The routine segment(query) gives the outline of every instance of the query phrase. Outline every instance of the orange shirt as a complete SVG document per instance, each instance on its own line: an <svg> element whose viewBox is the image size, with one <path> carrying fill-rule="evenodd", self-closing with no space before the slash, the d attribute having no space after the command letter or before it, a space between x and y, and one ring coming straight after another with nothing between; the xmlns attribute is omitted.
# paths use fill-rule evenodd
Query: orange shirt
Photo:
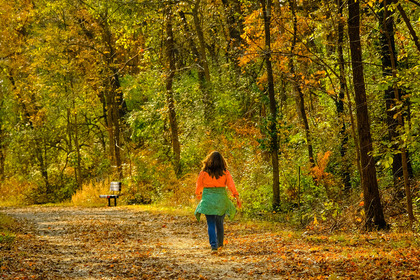
<svg viewBox="0 0 420 280"><path fill-rule="evenodd" d="M226 185L234 197L235 196L239 195L239 194L236 189L233 179L229 171L226 171L224 175L223 175L217 179L215 177L211 177L207 172L203 171L201 171L197 180L195 193L197 196L201 196L204 188L221 187L225 187Z"/></svg>

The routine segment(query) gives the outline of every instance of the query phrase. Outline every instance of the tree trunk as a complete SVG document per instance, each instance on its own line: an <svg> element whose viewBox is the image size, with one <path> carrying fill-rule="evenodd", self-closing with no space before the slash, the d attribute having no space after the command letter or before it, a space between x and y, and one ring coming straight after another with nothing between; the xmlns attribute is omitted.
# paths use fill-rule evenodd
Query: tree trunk
<svg viewBox="0 0 420 280"><path fill-rule="evenodd" d="M4 142L5 135L3 127L3 120L0 114L0 182L3 181L5 173L5 167L6 149L5 140ZM1 96L0 105L0 111L1 109L2 111L4 102L3 95Z"/></svg>
<svg viewBox="0 0 420 280"><path fill-rule="evenodd" d="M81 188L82 186L82 180L81 161L81 157L79 141L79 127L78 122L77 113L75 113L74 118L74 138L75 148L77 159L77 164L76 168L77 172L76 173L76 177L78 188Z"/></svg>
<svg viewBox="0 0 420 280"><path fill-rule="evenodd" d="M186 21L185 13L181 10L179 14L183 23L183 27L188 39L191 50L195 61L198 61L198 65L197 69L198 79L201 91L203 95L203 99L205 119L208 123L210 120L212 115L211 102L210 103L211 98L209 93L208 82L206 81L205 68L200 65L202 65L201 60L201 56L197 46L196 45L193 38L193 35L188 26L187 19Z"/></svg>
<svg viewBox="0 0 420 280"><path fill-rule="evenodd" d="M379 25L381 30L380 37L381 54L383 77L392 77L392 70L391 55L394 54L396 58L393 23L394 25L393 12L387 9L387 0L380 2ZM388 130L389 141L393 143L391 147L392 151L398 151L399 149L398 145L395 141L399 138L398 125L398 119L394 117L395 96L393 87L388 87L384 92L384 96L386 108L386 119ZM400 191L402 185L403 179L402 157L400 153L395 153L393 157L392 171L394 182L394 188L396 189L397 197L402 198L404 193Z"/></svg>
<svg viewBox="0 0 420 280"><path fill-rule="evenodd" d="M405 22L407 27L409 30L411 36L416 46L418 51L420 52L420 42L418 37L407 15L404 10L400 4L397 4L397 8L404 21ZM393 2L398 2L398 0L394 0Z"/></svg>
<svg viewBox="0 0 420 280"><path fill-rule="evenodd" d="M239 69L238 60L240 53L240 49L242 42L241 34L243 33L243 20L237 15L241 15L241 5L239 0L222 0L226 13L226 19L228 26L228 31L229 35L227 49L228 58L235 67L235 69Z"/></svg>
<svg viewBox="0 0 420 280"><path fill-rule="evenodd" d="M344 187L344 192L347 194L351 187L349 166L348 162L346 158L347 152L347 145L349 137L346 129L346 125L344 107L344 102L345 94L347 89L347 85L345 73L345 64L343 52L344 32L343 7L343 0L337 0L338 12L338 30L337 51L339 70L340 87L338 99L336 103L337 113L342 122L340 131L339 133L341 141L340 145L341 167L341 174Z"/></svg>
<svg viewBox="0 0 420 280"><path fill-rule="evenodd" d="M201 89L203 93L203 98L205 119L208 123L212 120L214 116L213 107L213 100L211 92L211 88L210 73L206 54L205 47L205 41L204 36L199 17L199 12L200 0L196 0L193 9L193 16L194 24L197 36L199 42L198 46L200 66L198 66L203 68L204 74L204 80L200 82Z"/></svg>
<svg viewBox="0 0 420 280"><path fill-rule="evenodd" d="M385 229L387 226L384 216L381 204L375 167L375 162L372 156L373 149L370 128L364 77L362 59L362 54L360 36L360 20L359 1L355 0L349 0L348 5L349 14L348 21L348 31L350 43L352 69L353 71L353 82L355 93L356 113L362 172L361 177L364 197L365 219L365 227L369 230L375 227L379 229Z"/></svg>
<svg viewBox="0 0 420 280"><path fill-rule="evenodd" d="M311 135L308 121L305 108L303 92L299 84L299 78L296 74L294 60L294 50L296 45L297 39L297 19L295 10L296 6L295 0L289 0L290 8L292 13L293 19L293 38L291 47L289 60L290 72L293 78L294 94L296 102L298 113L302 122L305 132L306 139L308 152L309 162L311 168L315 166L315 162L313 152L312 139Z"/></svg>
<svg viewBox="0 0 420 280"><path fill-rule="evenodd" d="M397 77L396 73L397 69L397 59L395 47L393 24L393 13L391 8L390 10L388 0L384 0L381 4L380 23L381 30L382 30L380 39L381 43L383 74L385 76L392 76L394 81L393 86L387 89L385 93L387 108L387 112L388 128L390 137L390 141L394 143L396 139L400 139L401 153L398 153L398 162L396 167L393 165L393 171L398 173L399 177L395 178L396 174L394 173L394 182L397 181L396 184L398 187L402 175L407 203L407 208L410 224L412 225L415 219L412 206L412 202L408 168L408 157L404 142L399 135L398 131L398 127L403 127L404 123L402 113L398 110L395 117L391 109L396 105L394 101L401 102L398 86L395 80ZM393 145L394 149L398 150L398 145ZM394 168L399 168L395 171Z"/></svg>
<svg viewBox="0 0 420 280"><path fill-rule="evenodd" d="M111 31L106 20L102 24L104 35L105 44L109 53L104 56L107 68L105 72L110 74L106 79L106 89L105 96L107 115L107 127L109 135L111 159L117 170L116 178L120 180L123 178L122 161L121 151L122 143L121 133L122 129L122 120L127 111L126 103L123 97L123 93L119 79L118 69L114 68L116 54Z"/></svg>
<svg viewBox="0 0 420 280"><path fill-rule="evenodd" d="M178 135L178 127L176 115L175 105L173 95L173 80L176 69L175 67L174 50L174 42L172 26L172 13L171 4L167 3L165 8L166 32L166 54L167 66L168 72L166 76L166 100L169 112L168 111L170 124L172 145L172 149L174 154L174 162L175 172L178 177L181 173L180 154L180 145Z"/></svg>
<svg viewBox="0 0 420 280"><path fill-rule="evenodd" d="M67 109L67 132L69 140L69 151L73 153L73 132L74 134L74 140L76 156L77 160L76 167L74 168L75 172L75 179L77 183L77 187L80 188L82 187L82 181L83 181L81 169L81 158L79 140L79 130L75 100L74 94L74 88L72 80L66 78L66 83L68 82L70 86L70 93L67 86L65 86L65 91L67 94L71 94L72 98L72 108L75 112L74 113L74 124L72 124L72 113L70 108Z"/></svg>
<svg viewBox="0 0 420 280"><path fill-rule="evenodd" d="M121 118L122 118L121 114L122 92L120 84L118 75L115 74L111 79L111 106L112 122L114 136L115 138L113 147L115 156L115 160L118 174L118 178L120 181L123 177L122 165L121 150L122 145L121 132Z"/></svg>
<svg viewBox="0 0 420 280"><path fill-rule="evenodd" d="M271 145L270 150L272 162L273 172L273 210L277 211L280 206L279 174L278 153L277 124L277 106L275 98L274 87L274 82L272 66L271 59L271 37L270 32L271 10L271 0L260 0L262 7L263 15L264 19L265 41L265 46L264 57L266 65L267 70L268 84L268 92L270 103L270 111L271 115L270 119L269 126Z"/></svg>

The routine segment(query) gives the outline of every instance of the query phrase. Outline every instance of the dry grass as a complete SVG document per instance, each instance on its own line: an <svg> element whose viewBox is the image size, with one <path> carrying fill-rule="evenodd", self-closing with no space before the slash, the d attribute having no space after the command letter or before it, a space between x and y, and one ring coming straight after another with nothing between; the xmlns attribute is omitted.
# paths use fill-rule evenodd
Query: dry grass
<svg viewBox="0 0 420 280"><path fill-rule="evenodd" d="M189 173L184 176L178 180L172 179L170 183L171 187L171 190L165 200L168 205L177 207L180 206L189 207L195 204L195 197L194 192L195 194L196 178L196 174Z"/></svg>
<svg viewBox="0 0 420 280"><path fill-rule="evenodd" d="M109 188L110 182L106 180L101 182L83 184L82 188L76 191L76 192L72 197L71 201L74 206L95 207L107 205L107 200L99 197L99 195L106 194L110 194Z"/></svg>
<svg viewBox="0 0 420 280"><path fill-rule="evenodd" d="M1 183L0 192L0 206L5 207L9 206L26 205L33 204L30 198L30 194L36 186L30 183L26 182L22 182L13 178L5 180Z"/></svg>
<svg viewBox="0 0 420 280"><path fill-rule="evenodd" d="M15 220L11 218L11 217L0 212L0 249L5 248L5 249L9 249L16 236L15 232L17 229L18 225Z"/></svg>

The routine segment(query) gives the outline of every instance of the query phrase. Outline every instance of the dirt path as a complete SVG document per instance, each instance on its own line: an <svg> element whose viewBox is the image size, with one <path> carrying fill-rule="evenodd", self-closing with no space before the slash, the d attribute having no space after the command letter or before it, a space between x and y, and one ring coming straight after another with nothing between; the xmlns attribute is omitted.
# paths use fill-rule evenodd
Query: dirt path
<svg viewBox="0 0 420 280"><path fill-rule="evenodd" d="M244 222L226 222L226 239L228 243L222 251L216 255L211 254L207 239L206 226L204 221L197 223L193 216L179 216L145 211L138 208L124 207L94 208L46 207L29 207L27 208L5 208L0 210L22 221L23 226L12 248L0 248L0 279L420 279L420 240L417 234L390 234L377 233L344 235L325 235L308 232L300 233L278 229L257 227Z"/></svg>
<svg viewBox="0 0 420 280"><path fill-rule="evenodd" d="M24 231L16 248L19 253L14 256L14 260L9 259L7 271L3 271L3 277L11 279L80 279L219 279L239 279L254 278L246 274L246 270L236 268L240 265L234 261L229 261L229 257L232 253L229 248L217 255L211 255L207 239L205 222L197 223L193 217L172 216L141 211L130 208L68 208L32 207L30 208L6 209L6 213L25 222Z"/></svg>

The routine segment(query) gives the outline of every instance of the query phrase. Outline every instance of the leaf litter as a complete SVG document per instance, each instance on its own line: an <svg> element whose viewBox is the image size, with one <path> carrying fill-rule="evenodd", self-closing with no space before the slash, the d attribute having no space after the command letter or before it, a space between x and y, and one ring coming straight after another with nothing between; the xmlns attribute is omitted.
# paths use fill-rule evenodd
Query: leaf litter
<svg viewBox="0 0 420 280"><path fill-rule="evenodd" d="M168 214L128 207L86 208L56 207L29 207L25 208L6 208L2 210L22 223L13 247L0 248L0 279L420 279L420 237L413 233L377 233L330 235L285 231L275 226L267 227L255 224L226 221L224 248L216 254L211 254L208 242L205 222L196 222L194 216Z"/></svg>

